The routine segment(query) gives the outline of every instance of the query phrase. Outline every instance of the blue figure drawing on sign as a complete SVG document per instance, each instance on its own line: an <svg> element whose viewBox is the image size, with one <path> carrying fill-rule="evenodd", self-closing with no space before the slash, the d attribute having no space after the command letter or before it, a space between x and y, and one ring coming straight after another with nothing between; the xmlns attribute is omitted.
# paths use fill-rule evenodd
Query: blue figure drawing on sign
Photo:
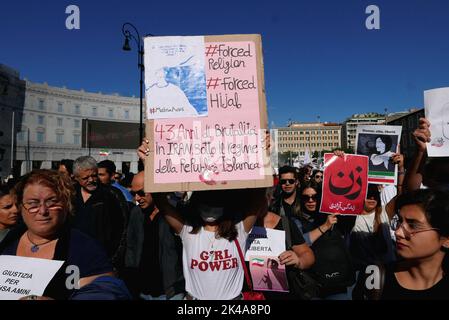
<svg viewBox="0 0 449 320"><path fill-rule="evenodd" d="M156 79L147 89L147 97L150 104L150 108L158 108L158 112L164 113L169 112L181 116L198 116L207 114L207 103L205 85L205 76L204 71L199 68L194 64L187 64L192 57L176 66L170 67L166 66L156 70L154 74Z"/></svg>

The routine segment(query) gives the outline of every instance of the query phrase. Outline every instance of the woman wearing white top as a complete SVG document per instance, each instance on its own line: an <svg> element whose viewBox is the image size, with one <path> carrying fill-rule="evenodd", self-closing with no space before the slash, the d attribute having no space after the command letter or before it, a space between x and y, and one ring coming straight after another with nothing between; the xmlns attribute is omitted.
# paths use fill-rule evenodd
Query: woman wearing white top
<svg viewBox="0 0 449 320"><path fill-rule="evenodd" d="M169 204L166 193L153 194L153 198L169 224L181 238L183 245L183 269L186 282L187 300L224 300L241 299L241 293L243 285L244 272L234 239L238 241L241 249L244 250L247 237L258 216L267 210L267 204L265 198L265 189L208 191L194 192L182 214ZM240 213L243 217L239 223L237 217Z"/></svg>
<svg viewBox="0 0 449 320"><path fill-rule="evenodd" d="M391 235L390 229L390 222L395 214L394 209L394 200L390 201L386 206L381 206L380 193L377 185L371 184L368 187L367 196L365 200L364 209L363 213L357 216L354 227L351 232L350 241L350 250L353 261L357 270L363 270L367 265L376 264L387 264L395 261L394 248L394 242Z"/></svg>

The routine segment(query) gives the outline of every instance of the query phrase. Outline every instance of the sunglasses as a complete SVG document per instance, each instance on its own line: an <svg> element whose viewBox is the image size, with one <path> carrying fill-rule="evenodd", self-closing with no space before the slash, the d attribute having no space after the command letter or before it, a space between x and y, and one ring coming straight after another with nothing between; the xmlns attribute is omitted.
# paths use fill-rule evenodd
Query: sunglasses
<svg viewBox="0 0 449 320"><path fill-rule="evenodd" d="M145 197L146 194L145 193L143 189L136 191L130 191L130 195L131 193L132 197L135 197L135 195L139 195L141 197Z"/></svg>
<svg viewBox="0 0 449 320"><path fill-rule="evenodd" d="M307 202L311 200L314 201L318 200L317 199L317 194L313 194L315 195L301 195L301 198L303 202Z"/></svg>
<svg viewBox="0 0 449 320"><path fill-rule="evenodd" d="M315 178L323 178L323 175L315 175Z"/></svg>
<svg viewBox="0 0 449 320"><path fill-rule="evenodd" d="M287 182L290 184L294 184L296 180L294 179L280 179L280 184L283 185L287 184Z"/></svg>

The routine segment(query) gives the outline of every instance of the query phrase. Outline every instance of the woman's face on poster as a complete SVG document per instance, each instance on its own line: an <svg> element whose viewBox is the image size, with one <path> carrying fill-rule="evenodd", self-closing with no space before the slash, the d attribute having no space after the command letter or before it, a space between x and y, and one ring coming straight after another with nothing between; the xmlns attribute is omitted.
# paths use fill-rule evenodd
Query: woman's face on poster
<svg viewBox="0 0 449 320"><path fill-rule="evenodd" d="M386 150L386 146L385 144L379 136L376 140L376 147L377 153L378 151L381 155L382 154L386 152L385 148Z"/></svg>

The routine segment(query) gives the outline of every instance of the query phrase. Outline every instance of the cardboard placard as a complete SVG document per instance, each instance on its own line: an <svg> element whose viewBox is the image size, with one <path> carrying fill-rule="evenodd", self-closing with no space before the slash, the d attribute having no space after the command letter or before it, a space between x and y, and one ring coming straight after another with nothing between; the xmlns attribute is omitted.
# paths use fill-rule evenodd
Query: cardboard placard
<svg viewBox="0 0 449 320"><path fill-rule="evenodd" d="M145 192L189 191L223 189L255 188L271 186L273 182L272 171L269 151L266 147L267 118L261 42L260 35L224 35L222 36L188 37L153 37L145 39L145 68L151 74L146 74L147 116L157 115L151 120L146 120L146 136L150 141L150 152L145 162ZM164 55L163 63L151 64L151 56L146 53L159 50L159 55ZM204 48L204 57L198 57L198 47L201 42L199 38L203 38ZM175 96L171 102L169 98L160 98L164 95ZM204 63L204 72L198 65ZM164 88L172 87L164 93Z"/></svg>

